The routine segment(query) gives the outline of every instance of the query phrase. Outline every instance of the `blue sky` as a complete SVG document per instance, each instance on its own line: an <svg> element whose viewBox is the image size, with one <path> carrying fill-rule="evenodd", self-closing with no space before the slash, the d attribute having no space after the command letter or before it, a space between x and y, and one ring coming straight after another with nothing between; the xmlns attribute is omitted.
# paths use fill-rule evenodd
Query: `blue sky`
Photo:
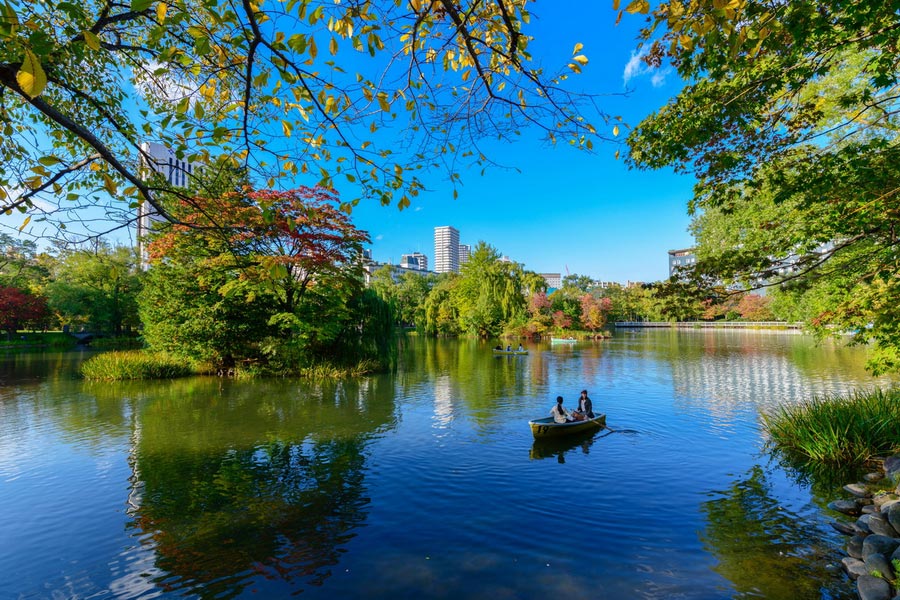
<svg viewBox="0 0 900 600"><path fill-rule="evenodd" d="M361 204L352 212L355 225L370 232L375 260L398 263L402 253L421 251L433 261L433 228L450 224L459 230L461 243L474 244L483 240L532 271L581 274L609 281L656 281L668 276L667 250L692 246L686 205L692 194L693 179L666 171L649 172L629 170L621 159L614 159L615 145L599 146L591 156L562 144L551 149L536 139L494 147L493 158L514 169L463 172L457 200L453 200L450 185L437 174L426 180L430 190L414 200L411 207L401 212L394 207ZM580 42L590 61L583 73L569 82L595 94L616 94L600 100L607 113L621 115L626 123L633 125L662 105L682 86L674 71L649 71L634 59L637 33L643 17L625 14L617 27L611 1L581 2L554 0L530 5L536 18L528 32L535 37L531 51L551 72L568 61L575 43ZM629 90L626 97L616 95Z"/></svg>

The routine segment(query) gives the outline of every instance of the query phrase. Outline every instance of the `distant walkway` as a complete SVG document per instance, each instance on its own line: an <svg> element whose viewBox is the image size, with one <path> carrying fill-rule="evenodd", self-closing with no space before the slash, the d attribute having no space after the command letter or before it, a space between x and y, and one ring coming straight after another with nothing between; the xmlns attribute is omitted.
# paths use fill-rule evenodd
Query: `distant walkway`
<svg viewBox="0 0 900 600"><path fill-rule="evenodd" d="M744 321L700 321L678 322L626 321L614 323L615 327L620 328L690 328L713 329L802 329L802 323L794 323L771 321L762 321L758 322Z"/></svg>

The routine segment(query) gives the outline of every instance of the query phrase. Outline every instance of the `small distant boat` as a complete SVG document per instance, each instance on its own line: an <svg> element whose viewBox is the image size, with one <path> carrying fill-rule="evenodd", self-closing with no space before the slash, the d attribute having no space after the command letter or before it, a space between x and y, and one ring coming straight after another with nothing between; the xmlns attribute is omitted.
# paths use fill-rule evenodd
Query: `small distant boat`
<svg viewBox="0 0 900 600"><path fill-rule="evenodd" d="M563 343L575 343L577 340L574 338L551 338L551 342L552 344Z"/></svg>
<svg viewBox="0 0 900 600"><path fill-rule="evenodd" d="M529 353L528 350L499 350L494 347L493 353L497 355L526 355Z"/></svg>
<svg viewBox="0 0 900 600"><path fill-rule="evenodd" d="M606 420L606 414L598 414L592 419L562 423L556 423L552 417L541 418L528 421L535 439L552 437L565 436L582 432L601 429L605 426Z"/></svg>

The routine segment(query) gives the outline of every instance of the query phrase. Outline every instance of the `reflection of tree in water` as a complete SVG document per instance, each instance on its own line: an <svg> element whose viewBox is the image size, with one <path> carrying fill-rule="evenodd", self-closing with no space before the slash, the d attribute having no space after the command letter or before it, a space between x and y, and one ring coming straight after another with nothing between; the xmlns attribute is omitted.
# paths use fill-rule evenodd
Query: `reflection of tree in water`
<svg viewBox="0 0 900 600"><path fill-rule="evenodd" d="M367 397L368 390L303 390L307 393L274 396L259 383L220 397L199 396L158 398L144 409L139 418L133 461L135 485L132 525L148 536L156 556L156 566L166 574L154 582L164 590L181 590L207 598L235 597L260 577L281 582L299 591L304 585L320 585L340 559L342 548L354 535L353 530L365 521L368 501L364 484L365 450L370 435L393 420L393 399Z"/></svg>
<svg viewBox="0 0 900 600"><path fill-rule="evenodd" d="M791 513L770 496L769 486L762 468L756 466L752 470L749 478L738 482L718 498L705 502L701 507L707 518L707 527L700 535L706 549L717 557L719 562L714 570L733 583L738 593L736 597L758 597L770 599L800 600L826 598L850 598L852 590L842 575L827 570L827 564L838 560L834 550L821 542L815 523L807 523L799 516Z"/></svg>
<svg viewBox="0 0 900 600"><path fill-rule="evenodd" d="M352 530L364 521L367 499L364 494L362 445L358 439L297 445L276 440L260 448L215 455L180 457L148 457L139 461L144 484L142 501L134 524L145 532L152 532L158 567L169 575L158 583L164 588L186 588L205 597L231 597L239 594L254 571L266 577L291 583L320 584L329 575L328 568L338 563L342 545L353 537Z"/></svg>

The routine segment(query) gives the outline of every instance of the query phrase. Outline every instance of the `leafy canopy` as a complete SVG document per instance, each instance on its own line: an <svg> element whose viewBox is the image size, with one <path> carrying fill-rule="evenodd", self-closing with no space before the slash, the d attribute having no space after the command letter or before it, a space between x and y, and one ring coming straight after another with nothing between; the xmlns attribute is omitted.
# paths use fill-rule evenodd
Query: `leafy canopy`
<svg viewBox="0 0 900 600"><path fill-rule="evenodd" d="M172 219L161 199L170 184L141 170L141 141L160 141L173 150L178 159L205 165L222 164L247 170L258 187L275 188L283 178L356 191L345 210L364 197L405 208L424 187L419 174L432 168L448 171L454 188L463 168L492 162L478 147L481 139L511 139L527 128L538 128L552 142L559 140L590 150L607 118L588 97L566 90L563 82L588 64L580 43L575 45L569 61L546 70L530 53L531 36L527 32L532 16L525 0L391 0L330 2L286 0L226 2L221 0L42 1L0 0L0 164L0 211L17 210L64 222L79 219L86 234L105 231L82 216L86 207L101 207L102 220L129 221L137 204L147 202L159 213Z"/></svg>

